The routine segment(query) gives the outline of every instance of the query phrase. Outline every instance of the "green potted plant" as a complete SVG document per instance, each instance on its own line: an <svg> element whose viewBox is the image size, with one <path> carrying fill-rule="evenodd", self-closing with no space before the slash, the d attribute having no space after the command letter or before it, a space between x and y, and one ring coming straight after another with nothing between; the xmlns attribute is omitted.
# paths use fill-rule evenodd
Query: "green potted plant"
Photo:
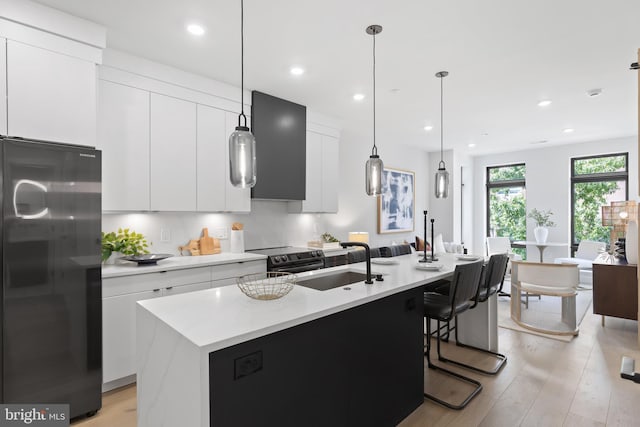
<svg viewBox="0 0 640 427"><path fill-rule="evenodd" d="M132 230L119 228L116 232L102 233L102 263L106 262L111 256L115 252L125 255L132 255L145 254L149 253L148 249L148 243L143 235Z"/></svg>
<svg viewBox="0 0 640 427"><path fill-rule="evenodd" d="M537 243L540 244L546 243L548 235L548 227L554 227L555 223L550 219L553 212L550 210L545 211L534 208L529 213L527 216L532 220L533 220L536 225L534 229L534 235Z"/></svg>

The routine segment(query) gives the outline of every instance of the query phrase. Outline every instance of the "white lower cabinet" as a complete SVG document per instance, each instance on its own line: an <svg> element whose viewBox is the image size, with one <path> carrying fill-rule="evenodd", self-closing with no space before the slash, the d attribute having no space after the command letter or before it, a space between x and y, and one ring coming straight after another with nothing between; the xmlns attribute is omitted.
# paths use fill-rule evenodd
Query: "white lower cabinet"
<svg viewBox="0 0 640 427"><path fill-rule="evenodd" d="M103 384L135 374L135 349L136 345L135 330L136 302L161 296L161 291L148 291L103 298ZM103 281L103 286L108 286L108 278Z"/></svg>
<svg viewBox="0 0 640 427"><path fill-rule="evenodd" d="M103 279L103 383L108 383L132 376L136 373L136 361L135 357L136 339L136 301L211 288L211 267L199 267L188 269L134 275ZM117 382L114 387L124 385Z"/></svg>
<svg viewBox="0 0 640 427"><path fill-rule="evenodd" d="M235 284L237 277L245 274L266 272L266 260L259 260L190 268L169 271L140 274L102 279L103 297L103 387L104 391L130 383L135 381L136 365L136 303L143 300Z"/></svg>
<svg viewBox="0 0 640 427"><path fill-rule="evenodd" d="M266 272L266 261L255 261L241 262L230 264L219 265L213 267L212 276L212 287L214 288L223 286L232 285L237 283L237 278L243 275L250 274L262 273Z"/></svg>

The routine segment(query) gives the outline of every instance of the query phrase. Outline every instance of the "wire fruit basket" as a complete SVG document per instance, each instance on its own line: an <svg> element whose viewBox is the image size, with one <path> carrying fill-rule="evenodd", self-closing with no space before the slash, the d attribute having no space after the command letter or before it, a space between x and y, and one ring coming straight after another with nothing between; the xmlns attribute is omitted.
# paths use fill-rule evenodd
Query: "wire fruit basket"
<svg viewBox="0 0 640 427"><path fill-rule="evenodd" d="M280 298L290 292L297 281L297 275L285 272L268 272L266 273L248 274L237 278L237 285L243 293L252 298L260 300L271 300Z"/></svg>

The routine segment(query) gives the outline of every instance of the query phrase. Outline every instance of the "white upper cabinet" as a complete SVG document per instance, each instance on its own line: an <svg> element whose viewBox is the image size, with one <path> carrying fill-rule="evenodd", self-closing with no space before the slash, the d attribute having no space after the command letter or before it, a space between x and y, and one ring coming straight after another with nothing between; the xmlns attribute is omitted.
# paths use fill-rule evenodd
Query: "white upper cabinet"
<svg viewBox="0 0 640 427"><path fill-rule="evenodd" d="M245 189L234 187L230 182L229 159L228 138L235 129L238 123L238 113L226 112L226 126L225 137L223 140L223 153L221 153L225 160L225 197L226 211L239 212L250 212L251 206L251 191L249 187ZM259 159L257 165L257 178L259 181L260 168ZM247 115L247 123L250 124L252 119Z"/></svg>
<svg viewBox="0 0 640 427"><path fill-rule="evenodd" d="M8 116L7 133L16 136L82 145L94 146L96 141L96 66L94 62L89 61L14 41L8 39L6 47L6 75L8 102Z"/></svg>
<svg viewBox="0 0 640 427"><path fill-rule="evenodd" d="M229 160L228 143L229 135L234 131L237 115L218 109L198 104L197 143L197 211L250 212L250 189L239 189L232 186L229 177Z"/></svg>
<svg viewBox="0 0 640 427"><path fill-rule="evenodd" d="M339 147L338 139L331 136L323 135L322 140L322 211L329 213L338 213L339 162Z"/></svg>
<svg viewBox="0 0 640 427"><path fill-rule="evenodd" d="M196 104L191 102L152 93L150 107L150 209L160 211L196 211Z"/></svg>
<svg viewBox="0 0 640 427"><path fill-rule="evenodd" d="M305 192L306 198L302 203L302 210L306 212L321 212L323 207L322 201L323 187L323 175L322 171L323 157L322 135L312 132L306 132L306 185Z"/></svg>
<svg viewBox="0 0 640 427"><path fill-rule="evenodd" d="M0 134L5 135L7 134L7 105L6 66L6 39L0 37Z"/></svg>
<svg viewBox="0 0 640 427"><path fill-rule="evenodd" d="M306 136L307 141L306 150L306 199L301 202L289 202L289 212L305 212L312 213L316 212L329 213L334 213L338 211L339 154L338 138L311 131L307 131Z"/></svg>
<svg viewBox="0 0 640 427"><path fill-rule="evenodd" d="M98 89L98 148L102 150L102 209L106 211L140 211L149 210L150 206L149 166L150 96L149 92L119 84L101 80Z"/></svg>
<svg viewBox="0 0 640 427"><path fill-rule="evenodd" d="M196 163L197 173L197 211L226 211L226 203L225 198L226 188L225 181L227 180L225 162L225 148L226 116L225 111L201 105L197 105L197 159Z"/></svg>

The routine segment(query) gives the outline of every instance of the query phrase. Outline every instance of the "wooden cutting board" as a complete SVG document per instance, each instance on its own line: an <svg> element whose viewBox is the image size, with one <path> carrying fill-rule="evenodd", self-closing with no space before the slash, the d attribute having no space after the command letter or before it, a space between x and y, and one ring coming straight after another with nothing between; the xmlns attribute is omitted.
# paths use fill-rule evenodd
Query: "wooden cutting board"
<svg viewBox="0 0 640 427"><path fill-rule="evenodd" d="M206 255L217 254L221 252L219 240L214 238L210 237L208 233L208 228L204 227L202 231L203 236L199 240L200 255Z"/></svg>

